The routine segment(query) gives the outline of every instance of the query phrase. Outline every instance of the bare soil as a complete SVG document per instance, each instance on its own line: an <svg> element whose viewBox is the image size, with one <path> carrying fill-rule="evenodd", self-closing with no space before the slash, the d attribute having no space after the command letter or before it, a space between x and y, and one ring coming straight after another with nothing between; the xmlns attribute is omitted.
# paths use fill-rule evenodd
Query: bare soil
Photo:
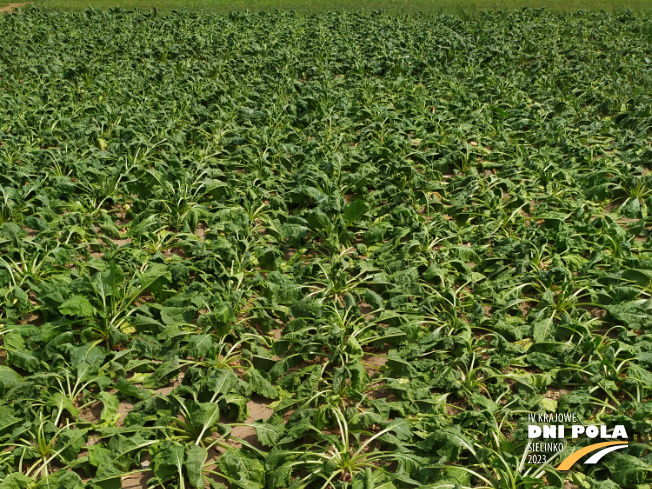
<svg viewBox="0 0 652 489"><path fill-rule="evenodd" d="M371 378L377 372L375 371L380 371L387 361L387 357L378 355L365 355L361 360L366 364L365 369Z"/></svg>
<svg viewBox="0 0 652 489"><path fill-rule="evenodd" d="M274 411L268 407L269 402L264 397L257 395L253 395L251 400L247 404L249 415L245 422L246 423L252 423L256 421L269 419L273 415ZM254 428L246 426L238 426L233 428L231 432L232 436L242 439L250 443L257 448L262 448L257 439L256 433ZM241 444L234 442L237 447L241 447Z"/></svg>
<svg viewBox="0 0 652 489"><path fill-rule="evenodd" d="M29 2L24 2L26 3L9 3L8 5L0 7L0 14L11 13L14 9L19 8L21 8L29 4Z"/></svg>
<svg viewBox="0 0 652 489"><path fill-rule="evenodd" d="M122 478L122 489L144 489L148 486L146 484L148 479L153 475L148 472L141 473L132 475Z"/></svg>

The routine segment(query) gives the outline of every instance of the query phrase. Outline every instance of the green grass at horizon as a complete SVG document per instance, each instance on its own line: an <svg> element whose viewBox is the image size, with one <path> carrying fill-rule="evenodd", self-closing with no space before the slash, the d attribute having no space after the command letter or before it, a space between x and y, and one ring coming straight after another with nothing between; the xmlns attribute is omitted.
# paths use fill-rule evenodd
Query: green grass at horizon
<svg viewBox="0 0 652 489"><path fill-rule="evenodd" d="M383 10L389 14L440 13L477 13L481 11L492 10L519 9L524 7L539 8L544 7L549 10L563 12L582 10L597 11L604 9L608 11L629 9L639 11L652 10L652 0L632 0L628 1L616 0L475 0L468 2L457 0L406 0L402 1L384 0L360 0L353 2L348 0L170 0L35 0L34 4L39 7L66 10L82 10L88 7L103 8L120 7L126 9L136 9L147 10L155 7L160 11L168 11L184 9L197 11L220 12L247 10L255 11L280 9L291 10L308 14L334 10L366 11ZM10 2L0 2L1 6Z"/></svg>

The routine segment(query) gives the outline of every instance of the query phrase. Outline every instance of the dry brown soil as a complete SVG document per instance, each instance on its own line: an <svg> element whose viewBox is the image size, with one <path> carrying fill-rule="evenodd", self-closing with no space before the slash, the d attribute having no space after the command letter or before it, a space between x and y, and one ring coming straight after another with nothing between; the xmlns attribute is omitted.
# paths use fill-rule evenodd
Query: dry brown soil
<svg viewBox="0 0 652 489"><path fill-rule="evenodd" d="M9 13L14 9L16 8L20 8L25 6L29 3L27 2L25 3L9 3L8 5L0 7L0 14Z"/></svg>

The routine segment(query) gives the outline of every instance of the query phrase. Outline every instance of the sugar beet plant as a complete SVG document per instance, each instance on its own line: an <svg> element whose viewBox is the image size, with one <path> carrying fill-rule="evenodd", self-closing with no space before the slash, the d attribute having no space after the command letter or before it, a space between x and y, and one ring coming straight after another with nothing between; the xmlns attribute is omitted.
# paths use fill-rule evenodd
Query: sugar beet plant
<svg viewBox="0 0 652 489"><path fill-rule="evenodd" d="M347 14L239 13L225 15L87 10L78 14L29 9L0 19L0 488L117 488L128 478L152 488L493 488L645 488L652 482L652 329L651 164L652 96L650 15L629 12L554 14L541 10L498 12L476 18ZM585 424L623 424L630 434L629 448L565 473L553 469L581 440L536 466L528 456L527 415L572 412Z"/></svg>

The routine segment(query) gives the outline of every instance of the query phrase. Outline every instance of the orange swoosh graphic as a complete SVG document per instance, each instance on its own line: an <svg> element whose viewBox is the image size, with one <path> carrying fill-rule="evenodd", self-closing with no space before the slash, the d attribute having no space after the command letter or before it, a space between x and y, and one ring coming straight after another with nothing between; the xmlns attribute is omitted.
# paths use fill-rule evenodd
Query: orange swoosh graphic
<svg viewBox="0 0 652 489"><path fill-rule="evenodd" d="M559 464L556 468L558 470L569 470L579 459L588 454L601 448L614 445L626 445L628 442L617 441L612 442L606 442L595 444L590 445L579 450L575 452L570 455Z"/></svg>

